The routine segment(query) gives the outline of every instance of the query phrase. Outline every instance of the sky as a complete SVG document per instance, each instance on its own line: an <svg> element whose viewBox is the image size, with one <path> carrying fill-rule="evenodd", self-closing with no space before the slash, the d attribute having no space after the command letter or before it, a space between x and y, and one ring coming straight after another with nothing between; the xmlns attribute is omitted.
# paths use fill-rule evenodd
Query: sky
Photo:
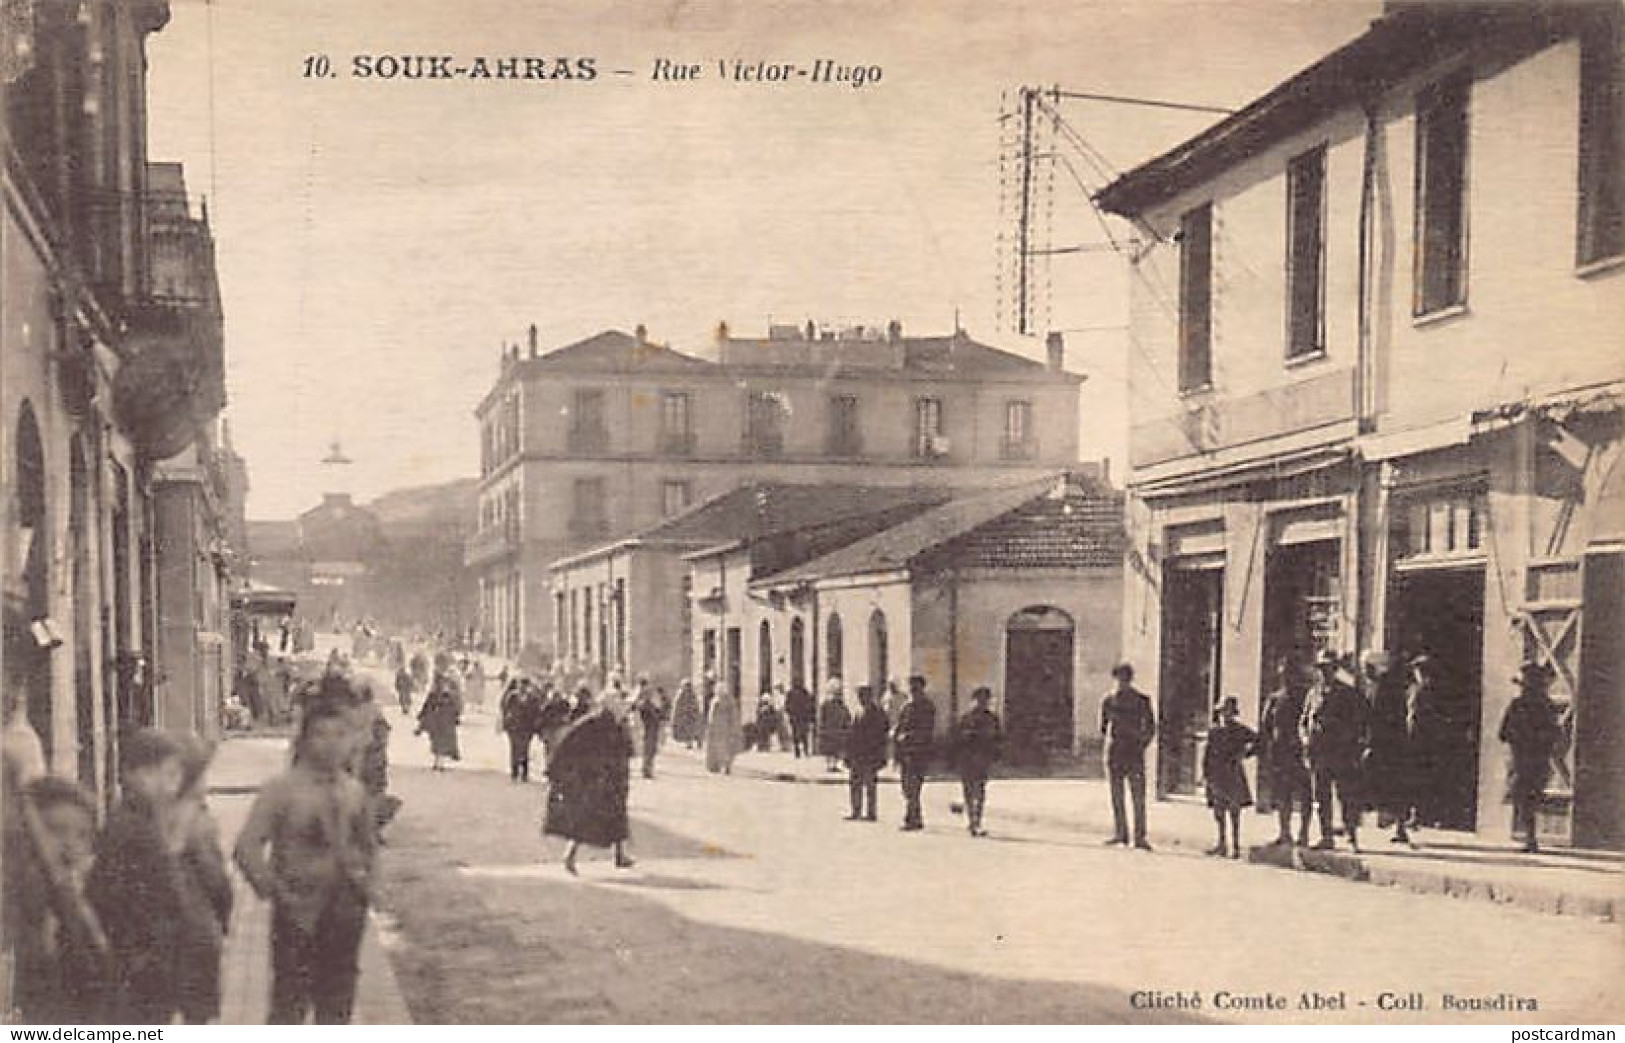
<svg viewBox="0 0 1625 1043"><path fill-rule="evenodd" d="M472 410L495 378L502 344L520 342L533 322L545 350L612 328L646 326L652 339L704 356L720 319L738 335L761 334L769 322L902 323L906 333L948 333L957 321L976 339L1040 358L1043 339L1013 334L1008 245L1014 229L1015 169L1006 112L1021 85L1237 108L1361 31L1380 11L1378 0L863 0L600 0L174 0L171 24L149 40L149 150L152 160L182 160L192 194L207 197L224 300L231 436L250 466L250 517L291 518L340 485L360 496L477 475L478 435ZM1069 99L1059 106L1068 128L1036 178L1034 245L1089 250L1056 256L1036 273L1035 326L1067 331L1067 368L1086 375L1081 404L1082 455L1125 471L1128 271L1087 203L1087 191L1203 129L1216 115ZM355 55L449 55L463 67L478 57L594 58L594 81L386 80L353 76ZM717 61L879 66L877 83L738 83L718 78ZM658 83L650 76L658 59L703 65L698 81ZM336 437L355 462L338 477L319 463ZM326 56L336 76L304 76L311 57Z"/></svg>

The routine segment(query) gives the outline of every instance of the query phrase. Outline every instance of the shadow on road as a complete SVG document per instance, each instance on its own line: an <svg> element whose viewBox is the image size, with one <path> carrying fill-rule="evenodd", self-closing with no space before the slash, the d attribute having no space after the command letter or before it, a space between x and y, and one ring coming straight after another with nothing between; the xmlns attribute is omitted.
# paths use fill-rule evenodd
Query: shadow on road
<svg viewBox="0 0 1625 1043"><path fill-rule="evenodd" d="M513 786L497 776L434 777L425 772L401 772L397 784L406 806L392 826L382 905L395 920L389 954L416 1022L462 1024L555 1023L1103 1023L1189 1020L1130 1008L1127 992L1105 986L1009 979L952 970L908 959L752 929L703 922L662 904L652 890L716 890L723 901L732 887L693 880L647 864L616 880L606 866L582 864L591 884L544 872L476 872L460 864L518 868L541 861L544 851L536 831L542 788ZM640 820L634 826L637 855L641 861L740 857ZM839 924L841 888L858 884L832 885L830 917Z"/></svg>

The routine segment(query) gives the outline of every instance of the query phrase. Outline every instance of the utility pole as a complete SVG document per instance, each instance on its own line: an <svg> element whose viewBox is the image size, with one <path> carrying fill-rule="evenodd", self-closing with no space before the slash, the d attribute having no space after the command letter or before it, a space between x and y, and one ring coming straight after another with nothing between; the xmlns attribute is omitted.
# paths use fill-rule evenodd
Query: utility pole
<svg viewBox="0 0 1625 1043"><path fill-rule="evenodd" d="M1017 243L1017 332L1021 335L1031 335L1029 320L1031 238L1031 211L1034 147L1033 138L1036 89L1023 86L1020 93L1020 100L1022 116L1021 181Z"/></svg>

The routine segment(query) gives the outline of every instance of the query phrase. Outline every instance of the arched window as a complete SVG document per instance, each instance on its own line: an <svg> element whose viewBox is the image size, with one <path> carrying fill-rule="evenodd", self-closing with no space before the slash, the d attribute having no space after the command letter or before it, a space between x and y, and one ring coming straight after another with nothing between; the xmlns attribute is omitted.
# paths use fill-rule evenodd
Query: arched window
<svg viewBox="0 0 1625 1043"><path fill-rule="evenodd" d="M773 643L770 623L764 619L759 626L758 653L758 694L771 691L773 683Z"/></svg>
<svg viewBox="0 0 1625 1043"><path fill-rule="evenodd" d="M825 639L826 659L826 677L841 679L843 671L843 636L841 619L838 614L833 613L827 618Z"/></svg>
<svg viewBox="0 0 1625 1043"><path fill-rule="evenodd" d="M790 677L792 686L806 686L805 642L805 625L803 619L797 615L792 621L790 631Z"/></svg>
<svg viewBox="0 0 1625 1043"><path fill-rule="evenodd" d="M886 681L889 676L889 665L887 623L884 614L878 609L874 609L869 619L869 681L878 698L883 694Z"/></svg>

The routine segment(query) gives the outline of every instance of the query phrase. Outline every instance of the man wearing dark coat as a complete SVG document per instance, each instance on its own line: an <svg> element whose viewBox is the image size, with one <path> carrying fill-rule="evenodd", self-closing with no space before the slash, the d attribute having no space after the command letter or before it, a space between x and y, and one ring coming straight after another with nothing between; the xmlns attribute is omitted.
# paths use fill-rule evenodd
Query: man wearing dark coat
<svg viewBox="0 0 1625 1043"><path fill-rule="evenodd" d="M1403 671L1394 668L1386 653L1372 649L1363 656L1361 682L1370 711L1369 746L1365 759L1364 772L1368 795L1379 816L1379 827L1385 818L1392 820L1395 828L1393 843L1409 843L1409 819L1415 803L1417 753L1414 729L1414 717L1409 711L1408 689Z"/></svg>
<svg viewBox="0 0 1625 1043"><path fill-rule="evenodd" d="M1281 847L1292 843L1291 818L1295 807L1299 815L1298 846L1307 846L1311 813L1310 783L1299 731L1299 721L1307 688L1307 665L1294 655L1282 658L1279 670L1279 686L1266 697L1260 716L1258 751L1261 781L1266 784L1270 800L1278 815L1279 831L1273 843Z"/></svg>
<svg viewBox="0 0 1625 1043"><path fill-rule="evenodd" d="M1550 776L1552 758L1562 737L1557 708L1548 695L1552 676L1549 666L1525 661L1515 682L1521 690L1508 705L1498 731L1499 740L1509 745L1512 766L1507 789L1513 805L1513 830L1524 832L1523 852L1538 852L1538 827L1536 813Z"/></svg>
<svg viewBox="0 0 1625 1043"><path fill-rule="evenodd" d="M850 773L851 820L877 821L878 774L886 760L889 725L886 715L876 700L872 687L864 685L857 689L860 707L847 739L845 757Z"/></svg>
<svg viewBox="0 0 1625 1043"><path fill-rule="evenodd" d="M1328 649L1321 652L1316 661L1316 676L1307 692L1299 726L1310 774L1320 834L1316 850L1333 850L1333 800L1339 805L1345 832L1354 851L1358 851L1358 829L1361 811L1359 778L1368 724L1368 708L1359 691L1341 677L1345 664Z"/></svg>
<svg viewBox="0 0 1625 1043"><path fill-rule="evenodd" d="M510 780L517 782L529 781L529 760L531 743L538 730L541 707L540 694L528 678L517 677L508 683L501 697L499 708L501 726L509 741L510 755Z"/></svg>
<svg viewBox="0 0 1625 1043"><path fill-rule="evenodd" d="M840 761L844 758L853 717L845 702L839 679L831 679L826 686L827 695L819 710L817 739L819 751L826 759L827 771L837 771Z"/></svg>
<svg viewBox="0 0 1625 1043"><path fill-rule="evenodd" d="M972 692L973 708L956 721L950 741L950 750L961 780L969 833L973 838L987 835L982 826L985 807L987 780L992 766L1002 755L1004 737L998 716L990 708L992 693L988 687L978 687Z"/></svg>
<svg viewBox="0 0 1625 1043"><path fill-rule="evenodd" d="M936 707L927 695L925 677L918 675L909 677L909 698L899 710L893 738L896 761L900 769L902 790L905 802L905 817L901 828L905 831L923 830L922 790L932 757L935 740Z"/></svg>
<svg viewBox="0 0 1625 1043"><path fill-rule="evenodd" d="M1105 742L1105 757L1114 818L1114 833L1107 845L1127 845L1130 840L1124 793L1126 788L1133 803L1133 844L1137 849L1151 851L1146 832L1145 792L1146 788L1145 752L1155 736L1156 722L1149 697L1133 686L1134 671L1131 664L1124 662L1114 667L1112 673L1117 685L1102 701L1100 730Z"/></svg>
<svg viewBox="0 0 1625 1043"><path fill-rule="evenodd" d="M792 683L786 695L784 710L791 731L793 755L798 758L812 753L810 742L812 727L817 711L814 697L803 681L798 679Z"/></svg>

